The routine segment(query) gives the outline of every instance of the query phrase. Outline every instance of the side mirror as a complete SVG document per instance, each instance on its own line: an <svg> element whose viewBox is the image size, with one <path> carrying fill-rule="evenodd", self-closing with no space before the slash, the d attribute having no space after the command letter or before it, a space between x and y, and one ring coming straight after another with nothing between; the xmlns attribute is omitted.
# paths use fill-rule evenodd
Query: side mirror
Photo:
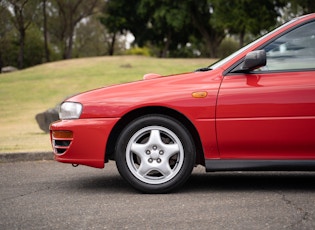
<svg viewBox="0 0 315 230"><path fill-rule="evenodd" d="M261 67L266 65L266 54L265 50L258 50L250 52L245 56L245 58L243 64L243 65L240 70L243 72L250 71Z"/></svg>

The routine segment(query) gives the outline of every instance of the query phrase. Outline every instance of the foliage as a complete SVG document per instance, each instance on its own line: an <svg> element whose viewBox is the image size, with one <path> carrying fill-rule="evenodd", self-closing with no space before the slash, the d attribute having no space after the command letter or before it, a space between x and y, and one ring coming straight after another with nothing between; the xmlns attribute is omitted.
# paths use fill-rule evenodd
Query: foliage
<svg viewBox="0 0 315 230"><path fill-rule="evenodd" d="M221 43L218 49L218 57L221 58L227 57L230 54L238 50L239 49L239 45L237 41L231 37L226 37Z"/></svg>
<svg viewBox="0 0 315 230"><path fill-rule="evenodd" d="M54 16L54 22L56 22L55 26L56 30L56 38L59 42L59 47L62 52L62 56L64 59L68 59L72 57L72 50L74 41L75 31L76 26L85 18L93 14L95 9L101 2L100 0L92 0L88 1L78 0L70 0L66 1L62 0L54 0L55 6L59 13Z"/></svg>
<svg viewBox="0 0 315 230"><path fill-rule="evenodd" d="M169 0L159 1L145 0L141 0L138 9L139 15L144 15L146 20L144 26L147 30L146 37L142 36L142 40L148 42L158 48L158 57L165 57L170 56L168 52L177 49L178 46L184 46L188 42L189 34L187 32L190 27L188 15L185 10L183 2L178 0L174 1Z"/></svg>
<svg viewBox="0 0 315 230"><path fill-rule="evenodd" d="M149 44L160 49L156 55L162 57L182 55L187 56L187 52L191 52L191 57L196 50L187 48L187 44L195 46L204 48L197 51L203 56L215 57L218 56L218 47L226 35L225 30L232 34L239 33L240 44L242 47L246 33L257 35L262 31L268 30L276 24L276 19L279 14L278 9L285 4L278 0L264 0L260 1L244 0L229 0L222 4L222 0L198 0L200 1L188 0L183 1L175 0L165 0L161 1L145 0L135 1L131 2L127 0L108 0L106 6L103 10L104 17L101 20L104 25L110 28L111 33L115 33L125 31L130 31L135 37L135 44L141 47Z"/></svg>
<svg viewBox="0 0 315 230"><path fill-rule="evenodd" d="M23 68L25 64L25 52L26 32L30 27L35 20L38 13L38 8L39 0L4 0L9 8L13 11L13 13L11 17L11 21L12 21L14 26L18 32L18 40L19 46L18 59L17 57L18 62L18 66L19 68Z"/></svg>
<svg viewBox="0 0 315 230"><path fill-rule="evenodd" d="M282 1L285 3L290 5L292 12L292 13L299 14L305 14L314 13L315 11L315 1L313 0L292 0L288 1Z"/></svg>
<svg viewBox="0 0 315 230"><path fill-rule="evenodd" d="M151 56L150 51L151 50L147 47L141 47L135 46L137 47L134 47L130 49L128 49L125 53L125 54L130 55L134 55L147 56L147 57Z"/></svg>
<svg viewBox="0 0 315 230"><path fill-rule="evenodd" d="M44 48L41 31L36 27L32 26L27 32L25 44L25 57L24 62L25 66L32 66L36 65L41 64L43 59L44 59Z"/></svg>
<svg viewBox="0 0 315 230"><path fill-rule="evenodd" d="M239 34L239 45L241 48L244 44L244 39L245 35L249 33L255 35L259 35L262 31L269 30L276 25L276 21L278 16L280 16L279 12L277 12L277 8L283 6L279 1L271 0L262 0L258 1L246 0L226 0L224 5L221 0L214 0L214 19L217 23L217 26L226 28L230 34Z"/></svg>
<svg viewBox="0 0 315 230"><path fill-rule="evenodd" d="M206 56L213 57L217 57L217 49L221 42L224 38L225 34L224 33L224 27L216 25L218 24L213 19L214 12L215 8L213 5L215 2L208 0L203 0L199 1L189 0L187 5L187 9L190 13L191 20L193 25L199 33L198 35L202 38L202 42L205 44L205 48Z"/></svg>
<svg viewBox="0 0 315 230"><path fill-rule="evenodd" d="M73 57L87 57L98 56L119 54L125 52L125 38L121 36L118 36L113 45L112 42L113 34L108 32L107 28L104 27L99 21L99 16L91 16L82 23L79 24L76 29L76 38L74 42L74 53ZM88 34L90 36L85 36Z"/></svg>
<svg viewBox="0 0 315 230"><path fill-rule="evenodd" d="M131 47L135 47L130 53L137 52L138 47L148 47L151 55L162 57L220 57L228 54L231 44L225 50L221 48L226 46L225 38L233 36L238 42L240 46L248 42L246 38L254 38L275 26L296 16L315 11L315 0L262 0L258 1L250 0L167 0L88 0L0 0L0 66L9 65L19 66L23 68L42 62L79 57L123 54L126 48L125 39L126 35L131 33L135 38ZM28 51L33 48L33 52Z"/></svg>

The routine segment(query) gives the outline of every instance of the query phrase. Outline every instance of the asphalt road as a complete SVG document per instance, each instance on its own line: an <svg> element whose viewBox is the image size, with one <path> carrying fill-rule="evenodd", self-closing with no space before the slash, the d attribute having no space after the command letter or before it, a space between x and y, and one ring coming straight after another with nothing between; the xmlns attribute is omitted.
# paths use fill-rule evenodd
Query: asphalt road
<svg viewBox="0 0 315 230"><path fill-rule="evenodd" d="M195 169L189 181L178 191L174 193L161 195L153 195L141 194L135 191L122 180L117 171L113 162L109 163L104 170L81 166L74 168L70 165L58 163L53 161L34 161L30 162L0 163L1 180L1 192L0 229L111 229L243 229L315 229L315 172L291 173L260 172L252 173L205 173L203 168L199 167Z"/></svg>

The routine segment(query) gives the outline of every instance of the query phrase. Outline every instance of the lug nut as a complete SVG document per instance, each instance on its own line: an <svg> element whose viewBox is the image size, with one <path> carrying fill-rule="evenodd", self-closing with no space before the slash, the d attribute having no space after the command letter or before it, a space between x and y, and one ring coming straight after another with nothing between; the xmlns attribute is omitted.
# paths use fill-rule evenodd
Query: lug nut
<svg viewBox="0 0 315 230"><path fill-rule="evenodd" d="M157 148L158 147L154 145L153 148L153 150L156 150Z"/></svg>
<svg viewBox="0 0 315 230"><path fill-rule="evenodd" d="M157 161L157 163L161 163L161 159L159 158L155 161Z"/></svg>
<svg viewBox="0 0 315 230"><path fill-rule="evenodd" d="M150 153L150 150L146 150L146 154L149 155L150 155L151 151Z"/></svg>
<svg viewBox="0 0 315 230"><path fill-rule="evenodd" d="M161 149L159 152L160 155L163 155L164 153L163 149L162 151Z"/></svg>
<svg viewBox="0 0 315 230"><path fill-rule="evenodd" d="M152 163L153 161L152 157L151 159L150 157L148 160L149 163Z"/></svg>

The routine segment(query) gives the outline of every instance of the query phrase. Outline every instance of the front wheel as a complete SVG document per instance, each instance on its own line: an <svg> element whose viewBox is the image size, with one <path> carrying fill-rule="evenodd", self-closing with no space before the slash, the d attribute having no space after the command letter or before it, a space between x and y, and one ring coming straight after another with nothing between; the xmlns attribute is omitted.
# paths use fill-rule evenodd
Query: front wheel
<svg viewBox="0 0 315 230"><path fill-rule="evenodd" d="M121 176L135 188L143 192L150 193L165 193L180 186L188 179L195 164L195 150L191 136L185 127L177 121L169 117L160 115L151 115L138 118L129 124L123 131L118 140L116 148L116 165Z"/></svg>

